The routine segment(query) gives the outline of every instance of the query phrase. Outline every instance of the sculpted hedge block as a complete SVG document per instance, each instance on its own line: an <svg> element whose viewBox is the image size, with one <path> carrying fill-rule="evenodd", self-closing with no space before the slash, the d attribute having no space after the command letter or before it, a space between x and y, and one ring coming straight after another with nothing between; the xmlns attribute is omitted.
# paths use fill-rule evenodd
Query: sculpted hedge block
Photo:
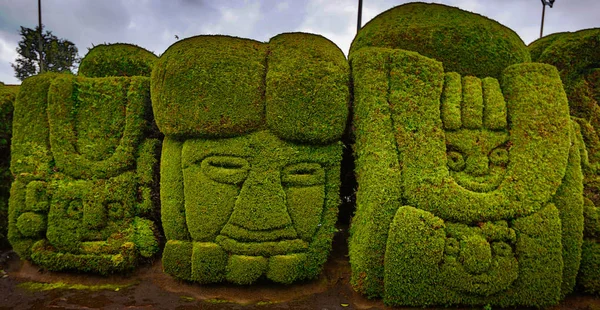
<svg viewBox="0 0 600 310"><path fill-rule="evenodd" d="M22 84L15 106L11 170L16 177L11 188L9 226L9 238L15 250L22 257L50 270L77 270L104 274L134 268L139 257L150 257L159 250L153 223L144 217L152 212L151 188L157 163L156 154L160 146L158 140L146 138L151 120L146 118L150 110L149 78L142 77L110 78L86 78L63 75L44 74L27 79Z"/></svg>
<svg viewBox="0 0 600 310"><path fill-rule="evenodd" d="M277 35L267 44L245 39L221 36L198 36L175 43L161 56L152 74L152 99L158 126L166 136L163 146L161 177L162 223L168 240L163 253L163 264L165 272L182 279L204 283L227 281L239 284L250 284L264 277L282 284L317 276L329 253L337 213L341 154L340 138L344 130L348 111L348 65L343 54L334 44L320 36L298 33Z"/></svg>
<svg viewBox="0 0 600 310"><path fill-rule="evenodd" d="M414 52L398 49L367 47L350 51L354 86L354 123L356 142L357 207L351 230L350 257L353 273L351 282L357 290L369 296L382 296L387 304L420 306L432 304L476 304L545 306L555 303L572 290L579 265L583 225L580 153L582 142L576 135L578 125L570 120L566 97L556 68L540 64L517 64L505 68L499 79L491 77L482 78L444 71L442 63ZM394 9L376 18L392 20ZM455 9L448 8L446 13L451 14Z"/></svg>
<svg viewBox="0 0 600 310"><path fill-rule="evenodd" d="M584 214L585 220L584 240L581 267L578 277L578 283L585 291L600 293L600 194L600 145L598 133L600 126L600 52L600 28L594 28L571 33L558 33L540 39L532 43L529 47L534 60L556 66L563 81L569 102L571 114L581 127L581 132L586 148L582 150L583 158L585 202Z"/></svg>

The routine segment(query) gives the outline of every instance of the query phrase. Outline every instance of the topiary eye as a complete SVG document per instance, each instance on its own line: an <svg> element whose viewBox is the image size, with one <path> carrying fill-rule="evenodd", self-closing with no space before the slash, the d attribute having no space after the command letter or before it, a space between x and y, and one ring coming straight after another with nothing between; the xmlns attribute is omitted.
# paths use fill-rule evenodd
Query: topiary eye
<svg viewBox="0 0 600 310"><path fill-rule="evenodd" d="M508 162L508 151L503 147L499 147L491 151L489 156L489 160L492 164L499 165L506 165Z"/></svg>
<svg viewBox="0 0 600 310"><path fill-rule="evenodd" d="M282 170L282 183L289 186L308 186L324 184L325 180L325 172L321 165L317 163L300 163L296 164L293 164L286 167Z"/></svg>
<svg viewBox="0 0 600 310"><path fill-rule="evenodd" d="M455 151L448 151L447 154L448 167L452 170L458 172L464 170L466 165L465 164L464 156L460 153Z"/></svg>
<svg viewBox="0 0 600 310"><path fill-rule="evenodd" d="M201 164L202 172L211 179L217 182L231 184L240 184L247 178L250 167L249 162L245 159L240 157L224 156L212 156L204 159Z"/></svg>

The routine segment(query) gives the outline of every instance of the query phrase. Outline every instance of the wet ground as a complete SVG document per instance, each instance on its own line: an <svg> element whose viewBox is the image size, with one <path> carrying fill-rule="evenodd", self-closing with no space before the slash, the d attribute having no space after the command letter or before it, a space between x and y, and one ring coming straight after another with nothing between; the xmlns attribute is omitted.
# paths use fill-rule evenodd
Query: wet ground
<svg viewBox="0 0 600 310"><path fill-rule="evenodd" d="M354 292L349 284L350 266L347 257L347 231L344 226L336 235L331 257L326 264L322 276L314 281L285 286L264 283L250 286L222 285L204 286L178 281L163 273L160 261L156 261L141 268L129 275L104 277L43 271L32 265L19 259L14 252L4 252L0 257L0 294L0 309L193 309L379 309L411 309L385 307L380 300L369 300ZM575 295L569 297L559 305L551 308L553 310L600 310L600 297L585 295ZM43 283L34 289L24 287L33 283ZM483 309L483 307L469 308L456 307L450 309ZM52 285L64 287L44 290Z"/></svg>

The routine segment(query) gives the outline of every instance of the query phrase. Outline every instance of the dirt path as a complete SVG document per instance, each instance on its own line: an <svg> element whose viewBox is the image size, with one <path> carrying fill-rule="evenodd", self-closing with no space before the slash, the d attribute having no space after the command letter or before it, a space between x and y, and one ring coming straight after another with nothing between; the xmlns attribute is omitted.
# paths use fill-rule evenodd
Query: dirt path
<svg viewBox="0 0 600 310"><path fill-rule="evenodd" d="M354 292L349 284L350 266L347 257L348 250L346 245L347 231L344 226L335 236L333 251L321 277L313 281L286 286L263 283L245 287L232 285L214 285L204 286L178 281L163 273L159 259L129 275L104 277L42 271L27 262L20 261L14 252L4 252L0 258L0 268L6 272L6 276L0 275L0 309L189 309L372 309L411 309L409 308L386 308L380 300L369 300ZM563 303L549 309L556 310L570 309L581 310L600 310L600 297L578 295L568 297ZM97 288L103 285L112 287L97 290L60 288L48 290L31 290L22 287L24 283L63 283L67 286L82 285L88 288ZM481 308L453 308L451 309L483 309Z"/></svg>

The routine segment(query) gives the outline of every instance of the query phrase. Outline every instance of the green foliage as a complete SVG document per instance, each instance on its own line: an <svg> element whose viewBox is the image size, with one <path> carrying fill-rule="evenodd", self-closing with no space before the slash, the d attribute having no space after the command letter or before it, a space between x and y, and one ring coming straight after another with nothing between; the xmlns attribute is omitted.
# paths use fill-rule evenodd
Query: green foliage
<svg viewBox="0 0 600 310"><path fill-rule="evenodd" d="M152 74L152 103L158 126L165 135L175 137L229 137L267 128L283 139L314 144L329 143L339 139L343 133L348 112L349 91L348 66L343 54L332 42L320 36L300 33L286 33L275 37L267 44L251 40L224 36L196 36L175 43L160 57Z"/></svg>
<svg viewBox="0 0 600 310"><path fill-rule="evenodd" d="M339 140L344 131L348 113L349 85L348 64L341 50L330 41L322 37L308 34L296 33L292 34L286 33L274 37L269 41L266 82L266 116L267 126L280 137L291 140L313 143L321 143Z"/></svg>
<svg viewBox="0 0 600 310"><path fill-rule="evenodd" d="M42 49L40 52L40 31L39 26L34 29L23 27L21 26L20 32L21 40L17 48L19 56L16 60L16 63L11 65L15 71L15 76L22 81L26 78L40 73L40 62L43 62L43 72L72 73L72 71L80 60L78 56L78 50L74 43L64 39L60 39L55 36L49 31L41 34L42 44Z"/></svg>
<svg viewBox="0 0 600 310"><path fill-rule="evenodd" d="M579 125L580 130L578 134L585 144L582 143L582 163L584 170L585 215L584 238L580 270L577 281L582 290L593 293L600 293L600 276L598 272L599 252L598 241L600 237L600 225L598 218L600 203L600 169L600 143L598 133L600 126L600 56L598 52L600 45L600 28L593 28L571 33L567 32L550 35L531 43L529 47L533 60L556 66L562 79L569 102L570 112Z"/></svg>
<svg viewBox="0 0 600 310"><path fill-rule="evenodd" d="M156 230L152 221L142 217L153 215L152 189L155 179L159 141L145 138L151 132L149 78L144 77L104 78L86 78L69 75L55 75L45 74L27 79L23 84L15 105L15 118L11 168L16 177L12 187L9 208L9 238L15 250L21 257L50 270L71 270L104 274L134 269L140 257L151 257L159 250Z"/></svg>
<svg viewBox="0 0 600 310"><path fill-rule="evenodd" d="M263 277L282 284L317 277L330 251L337 211L341 154L341 144L334 141L340 138L345 126L348 96L348 65L337 47L320 36L292 33L279 35L266 44L237 38L217 36L200 36L184 40L173 45L160 58L152 74L152 95L159 128L165 135L161 163L161 180L162 222L168 242L163 253L163 265L166 272L178 278L204 283L227 281L239 284L251 284Z"/></svg>
<svg viewBox="0 0 600 310"><path fill-rule="evenodd" d="M356 36L351 45L350 55L365 47L375 47L396 48L414 51L442 62L446 71L459 73L464 76L490 77L499 78L504 68L510 65L529 61L530 57L525 45L516 33L497 22L476 14L439 4L411 3L398 6L378 15L363 27Z"/></svg>
<svg viewBox="0 0 600 310"><path fill-rule="evenodd" d="M12 133L12 123L14 103L18 89L18 86L7 86L3 84L0 84L0 248L7 244L6 240L7 234L8 204L8 200L10 188L10 184L12 180L12 176L10 172L10 148Z"/></svg>
<svg viewBox="0 0 600 310"><path fill-rule="evenodd" d="M78 75L88 77L128 76L143 76L150 77L154 64L158 57L145 49L131 44L115 43L117 44L104 44L95 46L89 50L82 60L78 71Z"/></svg>
<svg viewBox="0 0 600 310"><path fill-rule="evenodd" d="M264 95L265 91L264 80L267 53L266 44L251 40L222 36L196 36L178 42L169 47L156 63L152 75L152 102L157 124L162 133L169 136L232 136L254 130L264 122Z"/></svg>
<svg viewBox="0 0 600 310"><path fill-rule="evenodd" d="M356 171L359 186L356 213L351 226L350 256L353 273L351 281L356 290L371 297L382 296L387 304L417 306L459 304L513 306L544 306L554 304L572 289L579 265L583 217L580 155L581 143L569 118L567 100L555 67L539 64L513 65L504 70L501 81L489 77L484 79L443 72L442 63L409 51L373 47L360 49L350 56L354 86L354 123Z"/></svg>

